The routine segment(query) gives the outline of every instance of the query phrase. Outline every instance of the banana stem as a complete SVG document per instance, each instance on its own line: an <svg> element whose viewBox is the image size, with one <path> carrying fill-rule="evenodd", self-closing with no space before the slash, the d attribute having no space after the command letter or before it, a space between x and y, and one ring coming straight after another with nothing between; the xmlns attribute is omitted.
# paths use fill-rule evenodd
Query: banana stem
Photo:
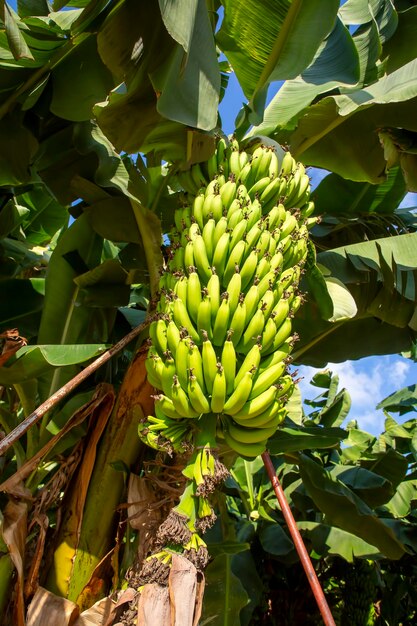
<svg viewBox="0 0 417 626"><path fill-rule="evenodd" d="M325 626L336 626L328 604L317 576L299 531L287 500L272 463L269 453L266 450L262 455L263 462L280 506L285 520L287 524L296 549L300 559L324 622Z"/></svg>

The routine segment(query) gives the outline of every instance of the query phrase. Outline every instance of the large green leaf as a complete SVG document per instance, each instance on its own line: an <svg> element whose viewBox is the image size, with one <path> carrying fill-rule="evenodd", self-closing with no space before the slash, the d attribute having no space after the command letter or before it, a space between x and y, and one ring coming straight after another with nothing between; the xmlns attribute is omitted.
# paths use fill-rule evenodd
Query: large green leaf
<svg viewBox="0 0 417 626"><path fill-rule="evenodd" d="M299 463L300 472L306 491L326 517L327 522L359 537L368 543L375 546L390 559L398 559L404 554L405 549L392 530L351 490L340 481L335 478L319 464L302 454Z"/></svg>
<svg viewBox="0 0 417 626"><path fill-rule="evenodd" d="M382 147L378 139L377 130L385 127L404 128L417 131L417 124L414 114L417 91L417 61L414 60L371 85L344 95L328 96L309 108L291 137L291 150L297 157L310 164L325 168L356 181L383 182L386 164Z"/></svg>
<svg viewBox="0 0 417 626"><path fill-rule="evenodd" d="M330 471L331 475L341 481L351 489L371 508L375 508L384 504L390 500L394 494L394 488L388 479L383 476L370 471L362 467L346 467L342 465L336 465Z"/></svg>
<svg viewBox="0 0 417 626"><path fill-rule="evenodd" d="M284 425L268 442L268 449L272 455L302 450L310 450L324 448L331 448L339 446L341 442L347 437L347 432L339 428L326 428L319 426L313 427L290 425Z"/></svg>
<svg viewBox="0 0 417 626"><path fill-rule="evenodd" d="M100 354L107 348L102 344L80 344L78 345L47 345L27 346L19 350L16 354L16 358L10 360L6 366L0 368L0 384L7 385L11 385L24 382L38 377L55 367L61 367L83 363Z"/></svg>
<svg viewBox="0 0 417 626"><path fill-rule="evenodd" d="M373 545L363 540L354 533L351 533L336 527L321 523L305 521L298 521L297 525L303 537L308 539L317 554L324 556L331 555L337 555L352 563L355 558L364 557L373 557L380 555L380 551Z"/></svg>
<svg viewBox="0 0 417 626"><path fill-rule="evenodd" d="M102 62L98 54L96 40L90 36L82 43L75 47L71 54L57 66L52 74L53 93L51 104L51 111L56 115L72 121L80 121L89 120L92 115L92 108L96 102L104 99L109 91L113 86L113 80L110 73ZM68 84L77 84L77 89L68 89Z"/></svg>
<svg viewBox="0 0 417 626"><path fill-rule="evenodd" d="M249 599L244 587L239 579L232 571L232 561L233 555L225 553L214 558L205 571L206 585L204 598L203 613L201 619L202 623L212 624L214 626L232 626L239 622L239 611L248 603Z"/></svg>
<svg viewBox="0 0 417 626"><path fill-rule="evenodd" d="M363 183L347 180L336 174L327 175L315 190L312 196L316 206L316 211L320 214L326 213L331 215L343 214L351 216L369 213L393 213L398 207L406 192L404 180L400 168L396 167L391 169L388 173L387 179L379 185L374 185L367 182Z"/></svg>
<svg viewBox="0 0 417 626"><path fill-rule="evenodd" d="M376 409L385 409L388 411L398 411L400 415L414 409L417 405L417 384L413 384L391 394L377 405Z"/></svg>
<svg viewBox="0 0 417 626"><path fill-rule="evenodd" d="M12 279L0 281L0 287L2 296L0 299L0 324L3 328L6 325L20 324L19 319L42 310L44 299L45 280L42 278L33 278L31 279Z"/></svg>
<svg viewBox="0 0 417 626"><path fill-rule="evenodd" d="M337 362L373 354L389 354L409 349L415 335L415 314L417 297L415 285L417 262L415 251L417 243L417 234L412 233L351 245L320 253L317 260L329 270L330 274L347 286L355 301L358 311L354 318L332 324L323 320L314 302L308 303L301 309L295 321L295 327L301 338L300 346L293 356L297 360L301 358L303 362L321 366L330 361ZM346 332L349 332L349 342L346 342Z"/></svg>
<svg viewBox="0 0 417 626"><path fill-rule="evenodd" d="M31 181L31 175L30 166L33 160L34 155L38 146L36 139L28 129L24 127L20 116L16 114L10 114L0 120L0 186L14 186Z"/></svg>
<svg viewBox="0 0 417 626"><path fill-rule="evenodd" d="M277 132L280 140L284 139L283 131L295 130L298 119L306 107L310 105L316 96L330 91L341 85L355 85L359 78L359 71L358 54L349 31L344 27L340 19L337 19L334 28L330 34L320 45L313 61L300 75L292 80L286 80L265 110L264 119L260 125L254 127L248 135L257 134L269 135Z"/></svg>
<svg viewBox="0 0 417 626"><path fill-rule="evenodd" d="M310 64L323 40L332 30L339 5L339 1L299 0L274 2L270 0L263 0L261 5L254 0L224 0L224 20L217 36L218 44L231 63L244 92L256 114L254 122L258 123L261 119L268 85L271 81L295 78Z"/></svg>
<svg viewBox="0 0 417 626"><path fill-rule="evenodd" d="M162 17L167 30L172 34L175 23L180 24L182 29L181 40L172 55L169 63L161 70L157 70L157 78L151 75L154 87L160 94L157 101L157 110L162 116L186 125L208 131L216 128L220 86L220 74L213 35L204 0L176 0L172 2L166 0L159 5L164 6ZM167 8L175 6L174 16Z"/></svg>

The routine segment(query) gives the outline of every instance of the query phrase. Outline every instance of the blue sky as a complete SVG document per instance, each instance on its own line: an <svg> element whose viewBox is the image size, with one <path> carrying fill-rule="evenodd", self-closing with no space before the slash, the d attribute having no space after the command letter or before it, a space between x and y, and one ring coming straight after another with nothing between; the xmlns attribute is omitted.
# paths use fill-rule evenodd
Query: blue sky
<svg viewBox="0 0 417 626"><path fill-rule="evenodd" d="M328 363L328 368L339 375L340 383L340 388L344 387L348 389L352 400L352 406L347 422L351 419L357 419L362 428L374 434L378 434L384 430L384 413L375 409L378 403L393 392L403 387L417 383L417 364L399 355L388 355L372 357L336 364ZM229 134L233 132L235 119L242 105L246 100L233 72L230 76L228 88L220 107L220 113L223 124L223 130ZM302 367L298 369L303 379L300 386L303 397L311 399L317 396L320 391L308 383L318 370L311 367ZM417 206L416 194L408 194L403 205L408 206ZM313 184L317 185L324 172L320 172L320 176L312 176ZM275 94L279 86L275 83L270 90L270 98Z"/></svg>

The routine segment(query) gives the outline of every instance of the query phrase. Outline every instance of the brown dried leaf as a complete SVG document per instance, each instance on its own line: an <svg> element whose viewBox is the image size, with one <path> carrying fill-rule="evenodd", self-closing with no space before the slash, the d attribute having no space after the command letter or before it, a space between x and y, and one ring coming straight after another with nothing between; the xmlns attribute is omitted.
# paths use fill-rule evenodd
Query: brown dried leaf
<svg viewBox="0 0 417 626"><path fill-rule="evenodd" d="M128 492L128 514L130 526L134 529L146 528L153 525L152 518L154 514L150 505L155 503L155 493L149 481L144 477L140 477L132 473L129 475Z"/></svg>
<svg viewBox="0 0 417 626"><path fill-rule="evenodd" d="M28 598L34 594L38 585L39 573L44 552L46 534L49 524L49 518L44 514L38 515L33 518L30 525L30 531L36 523L39 527L39 531L37 535L36 545L34 553L30 561L30 567L29 572L26 578L24 592L25 597Z"/></svg>
<svg viewBox="0 0 417 626"><path fill-rule="evenodd" d="M183 556L177 555L173 555L171 568L168 581L171 606L171 622L172 626L192 626L195 609L195 603L197 587L197 570L193 564Z"/></svg>
<svg viewBox="0 0 417 626"><path fill-rule="evenodd" d="M87 610L83 611L73 626L107 626L105 625L112 622L108 620L112 620L113 612L116 605L110 598L107 597L100 600Z"/></svg>
<svg viewBox="0 0 417 626"><path fill-rule="evenodd" d="M199 621L202 613L203 606L203 602L205 586L205 579L204 575L200 572L198 572L197 581L197 587L195 607L193 626L198 626Z"/></svg>
<svg viewBox="0 0 417 626"><path fill-rule="evenodd" d="M0 356L0 368L6 362L23 346L27 345L27 340L19 335L18 329L10 329L0 334L0 339L4 339L2 350Z"/></svg>
<svg viewBox="0 0 417 626"><path fill-rule="evenodd" d="M17 573L15 613L15 626L25 626L25 615L23 594L24 578L24 557L27 532L27 517L28 507L26 503L10 500L5 507L2 531L3 539L6 544Z"/></svg>
<svg viewBox="0 0 417 626"><path fill-rule="evenodd" d="M27 626L45 626L46 624L56 626L74 626L79 615L79 608L75 603L67 599L60 597L39 586L28 608L27 622Z"/></svg>
<svg viewBox="0 0 417 626"><path fill-rule="evenodd" d="M170 603L168 587L154 583L145 585L145 586L140 596L138 606L138 618L137 623L141 626L171 626L170 611Z"/></svg>

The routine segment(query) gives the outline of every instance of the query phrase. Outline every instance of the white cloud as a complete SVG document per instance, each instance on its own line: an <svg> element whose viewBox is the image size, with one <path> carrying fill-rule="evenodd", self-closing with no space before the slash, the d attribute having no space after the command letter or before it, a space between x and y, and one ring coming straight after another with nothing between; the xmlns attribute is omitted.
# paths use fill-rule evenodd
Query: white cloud
<svg viewBox="0 0 417 626"><path fill-rule="evenodd" d="M399 357L383 356L335 364L329 363L327 368L339 376L339 389L346 388L351 396L352 406L347 421L354 419L358 421L360 427L375 434L382 432L384 427L384 416L382 412L375 409L376 405L383 399L395 391L411 382L406 379L413 374L417 380L417 367L409 361ZM312 367L299 367L299 373L303 378L300 384L302 397L312 399L321 393L320 389L310 385L309 382L318 370Z"/></svg>

